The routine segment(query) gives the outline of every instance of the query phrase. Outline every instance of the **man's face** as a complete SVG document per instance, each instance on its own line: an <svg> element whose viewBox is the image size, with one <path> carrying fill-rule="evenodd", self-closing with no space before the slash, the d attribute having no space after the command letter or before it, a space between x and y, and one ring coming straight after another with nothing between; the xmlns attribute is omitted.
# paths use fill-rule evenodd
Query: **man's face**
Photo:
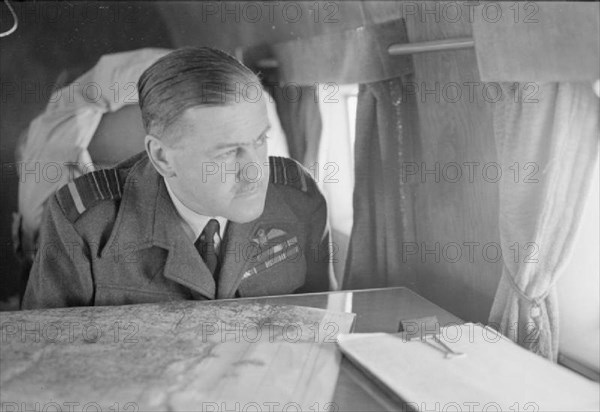
<svg viewBox="0 0 600 412"><path fill-rule="evenodd" d="M266 136L269 126L265 102L261 100L256 102L241 102L219 107L196 107L187 109L178 121L177 127L180 137L170 150L175 176L168 178L173 191L187 207L202 215L211 216L221 216L238 223L249 222L259 217L263 213L269 179Z"/></svg>

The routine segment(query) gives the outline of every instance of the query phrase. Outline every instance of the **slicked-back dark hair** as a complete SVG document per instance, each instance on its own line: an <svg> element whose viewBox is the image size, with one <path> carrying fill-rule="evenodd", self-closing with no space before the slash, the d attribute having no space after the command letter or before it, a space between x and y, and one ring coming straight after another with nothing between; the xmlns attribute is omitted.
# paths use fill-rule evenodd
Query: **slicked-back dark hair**
<svg viewBox="0 0 600 412"><path fill-rule="evenodd" d="M165 55L144 71L138 82L139 103L144 127L147 133L159 138L163 137L168 130L187 108L200 106L223 106L240 101L242 90L250 84L254 87L260 87L259 79L252 71L230 55L218 49L207 47L184 47Z"/></svg>

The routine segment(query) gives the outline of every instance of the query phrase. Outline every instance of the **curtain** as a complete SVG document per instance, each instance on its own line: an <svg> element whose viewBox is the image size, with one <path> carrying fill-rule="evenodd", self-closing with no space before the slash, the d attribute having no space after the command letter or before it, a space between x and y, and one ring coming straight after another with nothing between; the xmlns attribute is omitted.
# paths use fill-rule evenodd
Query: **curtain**
<svg viewBox="0 0 600 412"><path fill-rule="evenodd" d="M307 86L287 85L283 87L278 85L267 89L272 91L281 125L286 136L290 157L298 161L307 167L311 166L316 162L317 158L322 126L318 102L314 100L315 90L314 86Z"/></svg>
<svg viewBox="0 0 600 412"><path fill-rule="evenodd" d="M556 361L558 353L558 310L555 284L572 250L577 246L573 242L591 180L589 176L597 160L599 127L599 103L589 83L573 83L519 84L501 84L503 99L494 106L494 131L501 170L506 174L499 181L500 200L499 222L503 263L503 272L489 318L490 324L517 343L544 357Z"/></svg>
<svg viewBox="0 0 600 412"><path fill-rule="evenodd" d="M317 161L318 151L322 129L321 115L314 85L303 85L296 82L284 82L282 78L282 72L279 68L261 67L257 61L271 54L270 46L260 46L243 51L242 59L246 65L259 75L262 84L269 95L269 105L276 108L276 114L281 127L282 134L285 136L286 156L294 159L309 168ZM278 128L272 124L271 134Z"/></svg>
<svg viewBox="0 0 600 412"><path fill-rule="evenodd" d="M413 142L418 137L411 125L411 119L415 119L415 101L404 99L402 78L360 85L358 99L355 150L355 184L353 201L354 219L344 279L343 289L355 289L396 285L414 286L415 282L412 272L405 270L401 254L402 242L414 240L414 228L412 191L407 183L401 179L401 166L403 162L412 159Z"/></svg>

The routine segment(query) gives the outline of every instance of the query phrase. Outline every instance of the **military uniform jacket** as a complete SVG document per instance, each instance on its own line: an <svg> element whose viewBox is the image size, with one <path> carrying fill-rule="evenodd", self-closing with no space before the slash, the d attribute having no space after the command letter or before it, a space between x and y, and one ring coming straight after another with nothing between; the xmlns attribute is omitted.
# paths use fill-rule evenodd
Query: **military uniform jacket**
<svg viewBox="0 0 600 412"><path fill-rule="evenodd" d="M39 246L22 303L23 309L96 305L116 305L190 299L218 299L238 297L275 295L328 290L330 273L329 239L326 203L316 184L303 167L289 158L270 157L270 178L263 214L253 222L239 224L229 221L220 249L220 266L218 285L183 228L184 222L179 216L170 198L164 181L143 152L111 169L101 170L86 174L58 190L48 201L41 229Z"/></svg>

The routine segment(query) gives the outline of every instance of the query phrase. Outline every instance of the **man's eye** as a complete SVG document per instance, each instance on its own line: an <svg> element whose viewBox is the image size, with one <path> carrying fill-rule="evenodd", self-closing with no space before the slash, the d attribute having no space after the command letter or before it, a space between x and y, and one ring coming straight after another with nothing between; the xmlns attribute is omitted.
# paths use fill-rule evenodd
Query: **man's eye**
<svg viewBox="0 0 600 412"><path fill-rule="evenodd" d="M236 148L229 150L218 155L217 154L217 158L223 159L226 158L233 156L237 153L237 148Z"/></svg>
<svg viewBox="0 0 600 412"><path fill-rule="evenodd" d="M256 140L255 144L259 146L261 146L265 143L268 138L269 137L265 134L263 134Z"/></svg>

